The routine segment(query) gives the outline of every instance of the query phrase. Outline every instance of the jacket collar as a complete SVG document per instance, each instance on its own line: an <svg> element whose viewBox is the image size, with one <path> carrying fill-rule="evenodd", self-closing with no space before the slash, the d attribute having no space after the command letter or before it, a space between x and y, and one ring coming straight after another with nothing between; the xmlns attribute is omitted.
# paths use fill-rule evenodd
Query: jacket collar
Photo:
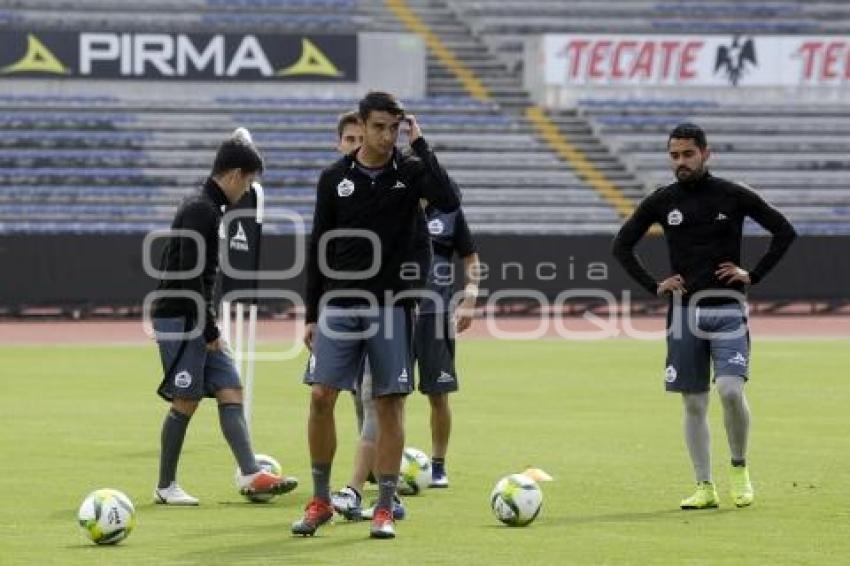
<svg viewBox="0 0 850 566"><path fill-rule="evenodd" d="M697 188L703 185L711 180L712 176L707 168L700 177L694 180L685 182L677 181L679 186L685 189L692 189Z"/></svg>
<svg viewBox="0 0 850 566"><path fill-rule="evenodd" d="M217 182L212 177L208 177L203 186L203 194L210 198L216 206L229 206L230 203L226 196Z"/></svg>
<svg viewBox="0 0 850 566"><path fill-rule="evenodd" d="M355 170L357 162L356 157L359 147L345 156L345 159L348 171ZM401 156L397 147L394 147L393 151L388 167L392 167L393 170L398 170L398 163Z"/></svg>

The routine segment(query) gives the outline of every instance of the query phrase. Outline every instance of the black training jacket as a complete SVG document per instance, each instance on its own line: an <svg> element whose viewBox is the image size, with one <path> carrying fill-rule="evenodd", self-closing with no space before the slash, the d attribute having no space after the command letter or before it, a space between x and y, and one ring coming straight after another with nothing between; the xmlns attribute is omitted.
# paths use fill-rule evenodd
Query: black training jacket
<svg viewBox="0 0 850 566"><path fill-rule="evenodd" d="M425 140L421 137L412 146L412 155L405 155L395 149L387 168L374 181L358 169L355 162L355 152L340 159L322 172L318 184L312 234L309 242L307 259L306 312L305 321L309 323L317 321L321 296L328 291L344 290L364 292L375 298L379 304L384 304L387 292L394 294L408 290L422 283L406 279L401 272L403 264L420 263L424 226L419 201L424 198L434 207L449 212L460 205L460 192L442 168ZM321 272L319 262L319 242L323 235L333 229L352 229L366 231L376 236L381 248L381 258L373 258L373 244L363 237L348 236L332 238L326 249L327 266L338 272L363 271L374 265L373 259L380 260L378 274L367 278L347 279L343 276ZM333 304L345 304L346 300L337 300Z"/></svg>
<svg viewBox="0 0 850 566"><path fill-rule="evenodd" d="M653 295L657 290L657 280L648 272L634 252L635 246L654 222L661 224L668 245L670 262L673 273L683 276L687 292L685 299L700 291L731 289L741 292L745 289L742 284L728 285L718 279L715 273L721 263L728 261L740 266L743 225L746 217L750 217L773 235L769 250L749 272L752 284L758 283L774 268L796 237L795 229L780 212L767 203L753 190L745 185L718 178L707 173L694 182L679 182L660 188L644 199L622 227L613 243L613 253L629 274Z"/></svg>
<svg viewBox="0 0 850 566"><path fill-rule="evenodd" d="M203 336L208 343L219 337L219 331L216 325L216 310L213 298L215 283L219 266L219 230L224 208L230 203L214 179L209 178L201 189L185 199L179 207L171 225L172 229L194 230L205 242L205 256L200 259L202 270L198 276L183 280L164 278L159 283L158 290L187 290L196 292L202 297L206 316ZM199 264L198 247L194 240L184 237L171 237L164 249L159 270L173 273L190 270ZM198 307L192 299L177 298L161 298L154 302L153 317L171 317L186 316L192 328L197 318Z"/></svg>

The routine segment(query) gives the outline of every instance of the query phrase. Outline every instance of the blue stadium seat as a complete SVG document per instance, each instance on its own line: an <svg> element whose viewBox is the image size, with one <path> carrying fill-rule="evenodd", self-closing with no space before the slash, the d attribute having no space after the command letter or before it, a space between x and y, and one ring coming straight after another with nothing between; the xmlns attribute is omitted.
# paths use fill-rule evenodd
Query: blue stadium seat
<svg viewBox="0 0 850 566"><path fill-rule="evenodd" d="M140 158L146 155L144 151L112 149L94 151L90 150L58 149L42 150L12 150L0 149L0 159L23 159L27 158L46 159L79 159L81 160L108 157L115 159L120 159L131 160Z"/></svg>
<svg viewBox="0 0 850 566"><path fill-rule="evenodd" d="M579 99L578 103L580 107L595 108L593 107L622 109L641 108L685 108L689 109L716 108L720 106L719 102L712 100L686 99Z"/></svg>
<svg viewBox="0 0 850 566"><path fill-rule="evenodd" d="M674 125L688 120L688 116L676 115L606 115L595 118L595 121L603 125L624 125L637 126L650 125L654 126L659 125Z"/></svg>
<svg viewBox="0 0 850 566"><path fill-rule="evenodd" d="M336 126L337 116L325 114L308 114L292 115L270 114L255 114L245 113L243 114L234 114L232 117L235 123L243 124L248 127L259 124L300 125L314 124L319 125L325 125L332 128ZM498 114L488 115L439 115L431 114L422 116L421 124L452 124L489 125L509 125L514 123L514 119L508 116Z"/></svg>
<svg viewBox="0 0 850 566"><path fill-rule="evenodd" d="M89 123L93 122L110 123L132 123L137 121L137 116L131 113L103 112L105 113L84 113L40 111L42 112L0 112L0 123L4 124L13 123L42 123L46 122L57 123Z"/></svg>
<svg viewBox="0 0 850 566"><path fill-rule="evenodd" d="M650 27L655 31L685 33L727 33L731 34L740 33L788 33L792 34L803 33L809 33L821 31L821 26L813 21L767 21L753 20L745 21L741 20L719 21L688 19L681 20L657 20L651 22Z"/></svg>
<svg viewBox="0 0 850 566"><path fill-rule="evenodd" d="M46 139L55 140L69 140L74 141L97 140L103 140L117 142L125 142L129 141L140 142L152 139L156 135L152 132L136 131L120 131L62 130L55 131L35 130L19 130L21 131L8 132L3 135L22 140L42 140Z"/></svg>
<svg viewBox="0 0 850 566"><path fill-rule="evenodd" d="M306 107L312 107L327 108L333 111L339 111L343 109L356 109L357 99L319 98L287 98L265 97L229 96L218 96L215 100L222 104L259 105L267 107L279 107L287 109L294 109ZM495 103L478 101L469 97L449 96L423 98L421 99L405 99L404 102L407 107L423 111L431 111L452 109L461 110L478 110L497 111Z"/></svg>
<svg viewBox="0 0 850 566"><path fill-rule="evenodd" d="M200 17L201 24L220 25L230 25L250 27L255 26L282 26L289 29L300 28L306 28L341 31L355 28L356 20L352 15L322 15L291 13L287 12L278 14L270 13L257 14L235 13L205 13Z"/></svg>
<svg viewBox="0 0 850 566"><path fill-rule="evenodd" d="M208 7L215 8L233 8L237 7L246 8L282 8L309 9L357 10L357 0L205 0Z"/></svg>
<svg viewBox="0 0 850 566"><path fill-rule="evenodd" d="M667 15L679 13L683 10L687 10L688 15L696 18L703 17L729 17L734 18L753 17L757 18L784 17L798 15L802 12L801 6L795 2L693 2L681 0L655 3L649 10L659 15Z"/></svg>
<svg viewBox="0 0 850 566"><path fill-rule="evenodd" d="M60 95L17 94L0 94L0 102L11 103L20 102L46 104L60 103L79 104L92 104L113 103L119 100L116 96L94 95L89 96L83 95L64 96Z"/></svg>

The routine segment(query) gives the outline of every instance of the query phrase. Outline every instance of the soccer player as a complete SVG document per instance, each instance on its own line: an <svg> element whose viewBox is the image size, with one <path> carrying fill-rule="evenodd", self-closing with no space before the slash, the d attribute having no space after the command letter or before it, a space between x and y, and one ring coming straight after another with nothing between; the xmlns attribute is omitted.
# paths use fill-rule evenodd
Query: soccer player
<svg viewBox="0 0 850 566"><path fill-rule="evenodd" d="M345 487L333 493L331 498L334 509L349 520L359 520L362 515L362 496L364 485L371 474L374 479L373 469L375 464L375 443L377 431L377 415L371 392L372 379L368 363L365 358L358 371L355 389L352 393L358 422L358 432L359 438L356 450L351 478ZM363 128L357 111L351 111L340 115L337 126L337 150L343 155L349 155L363 144ZM397 520L404 518L405 512L403 504L396 494L393 501L393 517Z"/></svg>
<svg viewBox="0 0 850 566"><path fill-rule="evenodd" d="M449 484L445 466L445 461L451 429L451 413L447 395L458 390L458 380L455 365L455 347L454 332L461 333L470 328L478 292L480 265L473 238L461 208L447 214L430 205L426 209L427 224L433 249L433 259L428 278L428 288L443 300L437 301L426 295L420 303L416 327L414 348L419 372L419 390L428 397L430 405L430 424L432 440L432 474L430 488L447 488ZM452 317L451 309L454 286L454 270L453 259L456 254L464 263L465 285L462 298ZM455 329L450 327L453 317Z"/></svg>
<svg viewBox="0 0 850 566"><path fill-rule="evenodd" d="M429 295L424 295L419 305L414 340L414 350L419 369L419 390L428 396L431 406L432 453L432 472L431 487L449 487L445 469L445 457L451 429L451 416L447 394L458 389L454 360L455 346L449 307L452 303L454 272L452 260L455 252L463 258L467 280L463 298L455 312L457 333L470 328L478 290L479 261L468 225L460 208L450 213L445 213L426 203L425 214L427 239L424 243L433 253L427 255L427 289L441 298L433 301ZM357 450L352 478L346 486L331 495L334 509L348 519L373 518L374 508L362 510L362 490L374 460L374 430L376 426L376 416L370 394L371 378L367 370L357 397L360 401L358 415L366 415L360 421L361 435ZM396 520L404 517L405 509L400 499L396 495L393 505L393 515ZM341 119L339 129L341 141L345 139L342 133L352 126L344 126Z"/></svg>
<svg viewBox="0 0 850 566"><path fill-rule="evenodd" d="M681 394L684 405L684 434L697 481L696 493L680 502L681 509L717 508L719 500L712 480L708 416L711 364L724 415L724 423L731 456L731 494L736 507L751 505L755 497L746 462L750 414L743 388L748 378L749 338L743 294L747 287L763 280L783 256L796 236L794 229L785 217L747 186L713 176L706 167L710 152L704 131L694 124L684 123L671 130L667 145L669 161L677 181L659 189L644 199L622 227L613 244L613 253L629 274L651 293L670 297L667 339L666 390ZM634 248L652 224L661 223L668 247L673 274L657 282L636 257ZM754 268L746 270L740 264L743 223L748 216L772 234L771 246Z"/></svg>
<svg viewBox="0 0 850 566"><path fill-rule="evenodd" d="M397 296L411 289L411 283L403 277L402 268L415 260L420 198L447 212L458 208L460 199L424 139L414 117L406 116L400 103L389 93L370 92L359 102L359 114L364 127L363 146L326 168L320 176L308 255L305 328L305 342L314 355L308 433L314 492L302 519L291 525L293 534L310 535L334 516L329 485L331 466L336 446L334 407L340 389L351 389L364 353L369 355L372 377L372 392L378 416L377 453L379 497L369 533L374 539L395 537L391 508L404 441L404 398L412 389L411 363L412 299ZM410 122L412 156L401 155L395 147L402 119ZM327 233L334 229L334 239Z"/></svg>
<svg viewBox="0 0 850 566"><path fill-rule="evenodd" d="M298 486L295 478L278 476L261 469L256 462L244 416L241 383L232 359L216 325L214 287L219 268L219 229L224 209L240 200L263 169L262 157L250 139L235 133L218 147L211 174L199 191L186 198L178 209L171 228L194 232L203 245L188 237L177 235L171 237L163 252L160 268L165 274L158 287L159 291L180 292L181 296L160 296L153 304L153 322L164 374L157 393L172 405L162 426L159 480L154 493L155 503L174 505L198 505L198 499L185 492L176 482L176 469L189 422L203 396L217 398L221 430L233 453L240 469L238 483L243 493L285 493ZM199 267L200 273L187 279L181 276ZM201 331L196 338L189 338L189 332L196 328ZM196 299L186 297L191 293Z"/></svg>

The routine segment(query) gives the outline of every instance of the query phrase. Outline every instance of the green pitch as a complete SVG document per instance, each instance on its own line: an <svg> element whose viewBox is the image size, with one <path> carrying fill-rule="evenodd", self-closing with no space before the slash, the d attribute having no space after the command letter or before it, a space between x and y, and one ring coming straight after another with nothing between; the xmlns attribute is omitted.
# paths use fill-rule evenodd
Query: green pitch
<svg viewBox="0 0 850 566"><path fill-rule="evenodd" d="M151 491L156 478L159 428L166 406L153 395L159 369L154 347L0 347L3 377L0 398L0 564L559 564L569 563L702 564L838 564L850 557L850 387L847 382L850 352L846 341L762 341L754 343L753 380L748 390L755 420L750 461L757 494L755 507L739 510L730 505L726 472L728 459L717 400L713 399L714 468L722 499L720 510L683 512L675 506L693 487L681 433L679 399L662 391L662 344L628 341L584 343L474 341L461 343L462 392L454 397L455 425L449 460L451 488L407 499L409 518L398 524L396 541L369 541L367 524L338 521L311 539L294 538L288 533L311 491L305 433L307 389L299 383L303 361L259 364L254 422L255 449L276 456L303 483L296 492L263 506L244 502L233 487L234 464L219 431L213 402L205 402L189 430L178 480L203 502L198 509L167 508L151 504ZM110 486L126 492L136 504L138 524L130 538L117 547L96 547L84 540L74 521L77 507L89 490ZM489 510L488 494L498 478L531 465L540 467L556 478L543 486L545 503L539 520L528 528L500 526ZM342 396L338 406L339 449L332 482L338 488L348 479L355 437L351 401ZM425 400L418 393L408 400L408 445L430 449Z"/></svg>

